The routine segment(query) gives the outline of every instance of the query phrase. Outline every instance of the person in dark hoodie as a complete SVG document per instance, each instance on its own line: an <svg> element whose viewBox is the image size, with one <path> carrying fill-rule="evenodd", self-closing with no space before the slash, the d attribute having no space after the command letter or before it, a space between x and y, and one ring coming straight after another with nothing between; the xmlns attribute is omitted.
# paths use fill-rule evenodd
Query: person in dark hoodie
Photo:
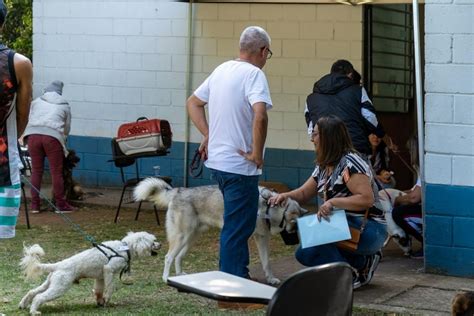
<svg viewBox="0 0 474 316"><path fill-rule="evenodd" d="M319 118L332 115L338 117L345 123L352 141L354 148L365 157L371 154L371 149L368 137L372 133L381 138L388 144L392 144L391 140L386 136L384 131L377 119L375 109L365 90L361 85L361 77L350 62L346 60L338 60L331 66L331 72L323 77L314 84L313 91L307 98L305 112L305 116L308 127L308 133L310 134Z"/></svg>

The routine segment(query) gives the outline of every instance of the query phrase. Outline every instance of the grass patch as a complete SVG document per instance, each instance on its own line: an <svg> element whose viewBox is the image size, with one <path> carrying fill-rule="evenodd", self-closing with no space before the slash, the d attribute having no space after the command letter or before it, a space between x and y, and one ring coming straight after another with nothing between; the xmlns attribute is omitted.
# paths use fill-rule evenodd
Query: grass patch
<svg viewBox="0 0 474 316"><path fill-rule="evenodd" d="M63 297L43 305L39 310L49 315L171 315L197 315L201 314L224 315L237 315L242 312L217 309L216 302L196 295L180 293L165 284L161 279L164 256L168 248L164 228L164 213L160 212L161 226L157 226L152 211L142 211L138 221L133 220L135 209L122 209L118 225L113 223L115 207L84 206L76 213L71 214L72 220L98 241L122 239L128 231L146 231L156 235L162 246L158 256L134 259L131 264L133 284L127 285L116 279L116 290L113 295L109 306L105 308L96 307L92 292L93 280L83 279L78 285L74 285ZM91 247L90 243L55 213L30 214L31 229L27 229L22 217L17 226L17 236L12 239L0 240L0 312L9 315L26 315L27 311L18 310L18 303L27 291L40 284L46 278L45 274L39 282L25 282L18 265L22 255L23 243L30 245L36 243L41 244L46 254L42 262L56 262ZM200 236L183 262L183 270L189 273L218 269L218 246L219 230L212 229ZM282 246L273 253L272 259L282 255L289 255L293 250ZM256 250L252 242L252 263L259 262ZM245 312L250 315L265 315L265 310ZM281 241L275 240L275 246ZM25 217L23 212L20 216Z"/></svg>
<svg viewBox="0 0 474 316"><path fill-rule="evenodd" d="M113 223L115 207L84 205L79 211L70 215L71 219L99 242L109 240L122 239L128 231L146 231L156 235L162 246L158 256L134 259L131 264L133 284L127 285L116 279L116 289L112 297L110 305L105 308L97 307L92 292L93 280L84 279L78 284L73 286L63 297L43 305L40 309L44 314L55 315L242 315L241 311L218 310L215 301L192 294L178 293L175 289L168 286L161 280L164 257L168 249L164 228L164 212L160 212L161 226L157 226L153 212L143 210L138 221L134 221L135 209L122 209L118 225ZM17 235L14 239L0 240L0 312L9 315L26 315L28 311L18 310L18 303L27 292L45 279L46 275L39 281L32 283L24 281L18 264L22 256L23 243L30 245L36 243L41 244L46 254L42 262L56 262L91 247L90 243L55 213L30 214L30 220L32 227L29 231L24 223L24 213L21 213L21 218L17 227ZM183 270L189 273L218 269L218 248L219 230L211 229L198 238L183 262ZM275 259L293 255L294 248L285 246L277 235L271 241L271 258ZM251 264L260 264L255 245L251 241ZM354 315L384 315L383 313L354 309ZM246 315L265 315L265 309L245 312Z"/></svg>

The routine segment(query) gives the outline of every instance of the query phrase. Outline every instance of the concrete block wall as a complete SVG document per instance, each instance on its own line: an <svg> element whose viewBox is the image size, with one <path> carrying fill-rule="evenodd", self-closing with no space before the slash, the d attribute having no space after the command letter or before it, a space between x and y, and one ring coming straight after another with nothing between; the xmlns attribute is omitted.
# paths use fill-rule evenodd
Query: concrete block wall
<svg viewBox="0 0 474 316"><path fill-rule="evenodd" d="M474 218L474 47L474 31L472 20L474 5L473 1L457 0L427 0L425 7L425 142L426 188L425 192L426 240L426 266L428 271L467 276L474 276L474 241L472 233Z"/></svg>
<svg viewBox="0 0 474 316"><path fill-rule="evenodd" d="M177 140L184 140L184 120L185 80L187 45L187 5L183 3L145 0L132 2L107 0L88 1L82 0L34 0L33 5L34 34L33 38L34 86L34 95L37 96L48 82L58 78L65 82L64 96L71 101L73 118L71 134L75 135L99 137L114 137L119 125L141 116L166 118L171 121Z"/></svg>
<svg viewBox="0 0 474 316"><path fill-rule="evenodd" d="M80 150L83 160L76 174L84 183L92 185L116 185L120 183L116 168L106 161L110 159L110 138L114 137L119 125L143 116L169 120L172 126L174 143L171 152L172 157L160 157L155 162L143 163L140 168L146 173L152 173L151 165L160 163L162 174L173 176L177 185L183 183L184 159L186 82L188 43L188 3L154 0L125 1L121 0L33 0L34 28L34 96L38 96L46 84L57 78L65 82L64 94L71 104L73 117L70 146ZM339 58L350 59L359 70L362 65L362 8L341 5L243 4L196 4L193 8L193 35L191 73L191 89L196 88L219 63L238 57L238 42L241 31L248 25L259 25L266 28L272 38L273 57L264 69L270 84L274 108L269 114L269 131L267 139L267 159L274 161L266 163L265 180L280 180L294 187L302 183L309 175L314 157L312 145L307 136L303 113L306 98L317 79L328 72L333 61ZM190 138L192 148L201 140L200 136L192 126ZM202 179L190 180L190 185L210 182L206 173ZM270 152L281 158L270 157Z"/></svg>
<svg viewBox="0 0 474 316"><path fill-rule="evenodd" d="M362 8L337 5L293 4L242 4L200 4L196 6L193 57L201 62L197 65L193 65L193 90L220 62L238 57L238 43L240 35L244 28L251 25L259 25L266 29L272 39L271 48L273 55L264 68L270 87L274 107L269 113L269 133L267 139L267 146L272 148L312 150L306 131L303 115L306 97L312 90L314 82L329 71L331 65L336 59L343 58L351 60L357 68L361 69L362 61ZM196 129L192 128L191 141L198 142L201 138Z"/></svg>

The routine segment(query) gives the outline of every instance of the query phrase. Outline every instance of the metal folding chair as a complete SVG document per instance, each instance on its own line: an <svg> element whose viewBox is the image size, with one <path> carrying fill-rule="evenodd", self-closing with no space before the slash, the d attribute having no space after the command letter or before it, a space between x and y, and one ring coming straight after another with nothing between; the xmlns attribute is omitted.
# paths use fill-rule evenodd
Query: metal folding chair
<svg viewBox="0 0 474 316"><path fill-rule="evenodd" d="M115 166L120 169L120 172L123 185L120 200L116 212L114 223L117 223L121 207L124 202L124 197L127 190L132 190L139 182L143 180L139 173L139 169L137 159L141 157L138 155L129 156L125 156L121 151L114 137L112 140L112 152L113 158L112 160ZM134 176L130 177L125 176L124 168L135 165L135 172ZM138 220L139 215L143 201L140 201L135 216L135 220ZM153 205L155 215L157 223L157 225L160 225L160 219L159 221L158 211L155 205ZM171 184L171 178L167 177L159 177L168 183ZM133 200L129 198L128 202L133 202Z"/></svg>

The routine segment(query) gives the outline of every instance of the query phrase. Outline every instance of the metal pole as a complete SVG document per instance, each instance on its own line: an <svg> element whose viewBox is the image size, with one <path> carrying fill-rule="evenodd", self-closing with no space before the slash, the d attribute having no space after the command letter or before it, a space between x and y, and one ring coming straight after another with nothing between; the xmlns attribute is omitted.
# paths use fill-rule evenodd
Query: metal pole
<svg viewBox="0 0 474 316"><path fill-rule="evenodd" d="M422 81L421 76L421 60L420 43L419 20L419 15L418 8L419 10L418 0L413 0L413 20L414 42L415 71L415 84L416 94L417 116L418 145L419 159L419 175L422 185L422 192L424 192L425 173L424 164L424 156L425 152L424 147L424 134L423 89Z"/></svg>
<svg viewBox="0 0 474 316"><path fill-rule="evenodd" d="M191 86L192 58L192 54L193 24L193 0L189 0L188 19L188 38L187 61L186 80L185 95L186 99L190 94ZM185 121L184 124L185 133L184 138L184 157L183 162L184 166L183 183L184 187L187 187L188 183L188 150L190 133L189 114L188 116L186 105L184 108Z"/></svg>
<svg viewBox="0 0 474 316"><path fill-rule="evenodd" d="M424 157L425 152L424 147L424 126L423 103L423 87L421 77L421 59L420 44L419 23L418 0L413 0L413 20L414 42L415 70L415 84L416 92L417 114L418 149L419 169L419 174L421 185L422 199L421 197L423 229L423 239L426 240L425 203L426 205L425 194L425 180ZM426 256L423 261L426 268Z"/></svg>

